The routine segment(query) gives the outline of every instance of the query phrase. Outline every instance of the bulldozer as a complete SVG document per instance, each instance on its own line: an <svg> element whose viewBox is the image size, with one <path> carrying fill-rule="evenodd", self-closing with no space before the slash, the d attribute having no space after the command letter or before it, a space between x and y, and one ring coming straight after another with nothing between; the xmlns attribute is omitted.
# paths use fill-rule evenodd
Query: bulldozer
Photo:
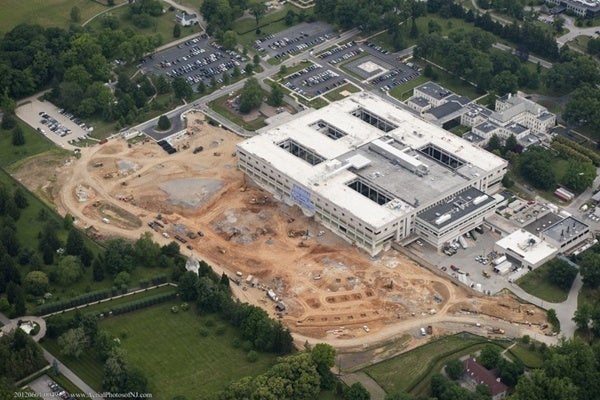
<svg viewBox="0 0 600 400"><path fill-rule="evenodd" d="M297 237L307 236L308 235L308 231L306 230L298 230L290 229L288 232L288 237L292 238Z"/></svg>

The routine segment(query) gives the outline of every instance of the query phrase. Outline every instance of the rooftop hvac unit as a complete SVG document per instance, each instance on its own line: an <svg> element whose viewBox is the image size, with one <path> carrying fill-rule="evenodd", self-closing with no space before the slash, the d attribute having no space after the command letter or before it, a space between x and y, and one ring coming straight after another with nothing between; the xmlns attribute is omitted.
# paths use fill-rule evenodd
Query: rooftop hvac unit
<svg viewBox="0 0 600 400"><path fill-rule="evenodd" d="M445 222L451 219L451 215L447 213L435 219L435 221L434 221L436 225L440 225Z"/></svg>
<svg viewBox="0 0 600 400"><path fill-rule="evenodd" d="M480 204L486 200L487 200L489 196L485 194L482 195L477 197L473 200L473 204L475 205L479 205Z"/></svg>

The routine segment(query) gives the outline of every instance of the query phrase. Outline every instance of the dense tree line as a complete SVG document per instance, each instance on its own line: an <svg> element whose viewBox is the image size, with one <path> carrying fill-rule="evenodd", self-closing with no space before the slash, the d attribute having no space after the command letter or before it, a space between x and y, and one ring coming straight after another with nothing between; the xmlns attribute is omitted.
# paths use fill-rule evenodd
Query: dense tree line
<svg viewBox="0 0 600 400"><path fill-rule="evenodd" d="M552 68L548 69L543 77L545 85L552 90L562 93L566 93L578 88L585 84L594 86L600 83L600 74L597 63L587 56L568 50L562 50L558 62L553 63Z"/></svg>
<svg viewBox="0 0 600 400"><path fill-rule="evenodd" d="M0 377L4 377L14 381L21 379L35 372L44 367L47 363L44 358L41 348L21 329L15 329L10 332L0 337L0 367ZM12 398L15 393L11 393Z"/></svg>
<svg viewBox="0 0 600 400"><path fill-rule="evenodd" d="M600 132L600 113L597 111L600 110L600 90L594 85L583 84L573 91L566 105L563 117L568 123L575 125L586 125L592 128L593 132Z"/></svg>
<svg viewBox="0 0 600 400"><path fill-rule="evenodd" d="M200 266L198 274L190 271L184 273L179 280L179 292L182 299L186 301L195 301L199 313L218 313L225 319L240 330L242 337L256 349L262 351L269 351L279 354L288 354L292 349L292 338L290 332L278 321L274 321L262 308L246 303L242 303L232 298L228 278L225 274L218 276L206 262L200 260Z"/></svg>
<svg viewBox="0 0 600 400"><path fill-rule="evenodd" d="M419 37L414 53L417 58L425 58L443 66L451 73L475 84L480 91L492 90L499 95L515 92L517 88L525 86L534 88L538 86L539 82L536 74L531 73L529 69L521 63L517 57L509 53L491 47L496 40L493 35L480 29L467 32L462 31L454 31L446 37L442 37L436 32Z"/></svg>
<svg viewBox="0 0 600 400"><path fill-rule="evenodd" d="M204 0L200 8L200 11L207 23L207 33L220 37L226 31L231 30L233 21L242 16L244 11L249 8L249 0Z"/></svg>
<svg viewBox="0 0 600 400"><path fill-rule="evenodd" d="M334 364L335 351L331 346L323 344L317 344L312 350L308 349L293 355L281 359L265 373L254 377L246 377L228 386L219 396L219 400L239 400L248 399L283 400L312 399L317 397L322 387L323 373L332 374L329 370Z"/></svg>

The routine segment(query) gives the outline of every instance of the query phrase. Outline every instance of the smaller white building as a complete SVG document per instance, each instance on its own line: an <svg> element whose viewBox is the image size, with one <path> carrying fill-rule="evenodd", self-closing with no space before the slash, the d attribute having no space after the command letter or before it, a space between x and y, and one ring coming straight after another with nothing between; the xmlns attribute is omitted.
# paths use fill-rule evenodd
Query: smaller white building
<svg viewBox="0 0 600 400"><path fill-rule="evenodd" d="M589 240L593 240L593 235L588 225L572 217L568 217L554 224L545 230L541 232L541 237L548 243L559 249L559 253L567 253L577 248L587 241Z"/></svg>
<svg viewBox="0 0 600 400"><path fill-rule="evenodd" d="M524 267L535 269L556 256L559 252L558 248L523 229L520 229L505 237L499 240L495 243L494 250L500 253L505 253L508 258L520 263Z"/></svg>

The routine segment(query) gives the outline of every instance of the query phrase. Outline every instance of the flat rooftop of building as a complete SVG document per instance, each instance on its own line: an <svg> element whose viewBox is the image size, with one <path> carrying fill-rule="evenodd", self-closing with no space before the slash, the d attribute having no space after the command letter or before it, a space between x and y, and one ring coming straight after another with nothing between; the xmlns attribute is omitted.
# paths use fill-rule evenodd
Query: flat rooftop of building
<svg viewBox="0 0 600 400"><path fill-rule="evenodd" d="M519 229L511 234L497 241L496 245L506 250L510 250L518 255L527 263L531 265L536 265L548 258L558 253L558 249L546 242L541 240L539 237L523 229Z"/></svg>
<svg viewBox="0 0 600 400"><path fill-rule="evenodd" d="M454 94L453 92L441 86L434 82L429 81L415 88L421 92L439 100L443 99L449 96Z"/></svg>
<svg viewBox="0 0 600 400"><path fill-rule="evenodd" d="M408 102L415 104L421 107L425 107L429 105L430 105L430 101L423 97L418 96L416 97L412 97L408 99Z"/></svg>
<svg viewBox="0 0 600 400"><path fill-rule="evenodd" d="M482 132L489 133L499 128L499 125L496 124L490 121L485 121L476 126L475 129L477 129Z"/></svg>
<svg viewBox="0 0 600 400"><path fill-rule="evenodd" d="M474 115L481 114L489 117L492 113L493 111L479 104L475 103L470 103L465 106L469 109L468 114L473 116Z"/></svg>
<svg viewBox="0 0 600 400"><path fill-rule="evenodd" d="M455 101L449 101L437 107L434 107L425 113L433 115L437 119L441 119L445 117L462 109L463 107L461 104Z"/></svg>
<svg viewBox="0 0 600 400"><path fill-rule="evenodd" d="M540 217L541 216L536 217L533 213L530 213L532 222L522 228L527 231L537 236L541 232L554 225L558 222L563 220L563 217L555 213L549 212Z"/></svg>
<svg viewBox="0 0 600 400"><path fill-rule="evenodd" d="M560 243L568 241L575 236L589 229L588 225L572 217L568 217L552 225L542 232L545 237L549 237L556 241Z"/></svg>
<svg viewBox="0 0 600 400"><path fill-rule="evenodd" d="M281 174L290 177L299 184L362 219L374 227L390 222L402 215L413 211L412 205L416 196L422 206L449 192L456 191L466 187L481 174L507 165L506 161L432 124L422 120L407 111L371 94L358 93L317 110L310 110L294 116L274 127L266 127L260 130L258 135L248 139L238 145L238 150L252 155L271 167L276 175ZM402 148L409 154L418 155L418 160L411 155L409 160L428 166L429 174L421 176L392 163L389 159L368 149L368 145L376 140L384 138ZM359 176L367 178L377 186L381 186L399 199L386 206L381 206L349 187ZM461 161L454 170L431 159L418 150L428 146L439 149ZM292 154L282 147L287 142L301 147L301 152L306 151L317 156L318 162L312 164ZM358 112L366 112L387 123L387 132L352 114ZM368 159L367 163L358 163L361 168L354 168L348 160L357 153ZM337 132L337 139L330 136L331 130Z"/></svg>
<svg viewBox="0 0 600 400"><path fill-rule="evenodd" d="M444 227L477 210L487 206L491 203L496 202L496 199L473 187L471 187L466 190L446 201L433 207L419 213L417 218L421 219L438 228Z"/></svg>
<svg viewBox="0 0 600 400"><path fill-rule="evenodd" d="M530 129L518 123L514 123L507 126L506 129L516 136L521 134Z"/></svg>
<svg viewBox="0 0 600 400"><path fill-rule="evenodd" d="M462 137L466 140L473 143L477 143L481 142L485 140L486 139L482 137L470 131L471 132L464 133Z"/></svg>

